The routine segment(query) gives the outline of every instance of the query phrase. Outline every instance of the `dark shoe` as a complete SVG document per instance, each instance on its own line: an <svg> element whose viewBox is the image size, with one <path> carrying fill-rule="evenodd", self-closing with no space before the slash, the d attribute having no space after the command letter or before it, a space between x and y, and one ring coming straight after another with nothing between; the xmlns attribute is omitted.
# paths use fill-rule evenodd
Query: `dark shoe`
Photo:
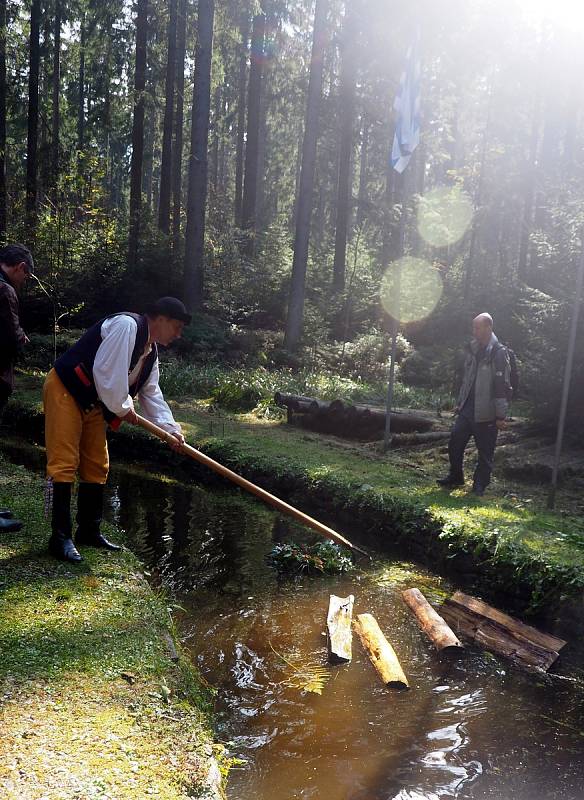
<svg viewBox="0 0 584 800"><path fill-rule="evenodd" d="M23 524L21 521L14 519L8 519L4 517L0 516L0 533L18 532L23 526Z"/></svg>
<svg viewBox="0 0 584 800"><path fill-rule="evenodd" d="M438 485L444 488L451 488L460 487L464 486L464 480L461 478L456 478L450 475L448 475L443 478L437 479L436 482Z"/></svg>
<svg viewBox="0 0 584 800"><path fill-rule="evenodd" d="M73 563L78 563L83 560L81 555L76 548L72 538L63 538L54 535L50 538L48 546L49 553L59 560L67 561Z"/></svg>
<svg viewBox="0 0 584 800"><path fill-rule="evenodd" d="M121 546L111 542L99 532L90 537L79 536L79 533L76 537L76 542L81 545L105 549L116 552L122 550Z"/></svg>
<svg viewBox="0 0 584 800"><path fill-rule="evenodd" d="M70 511L71 491L71 483L53 482L52 527L52 534L48 546L49 551L55 558L72 563L78 563L82 561L82 557L77 550L72 539L72 527Z"/></svg>
<svg viewBox="0 0 584 800"><path fill-rule="evenodd" d="M0 509L0 518L2 518L11 519L13 516L12 512L8 509Z"/></svg>
<svg viewBox="0 0 584 800"><path fill-rule="evenodd" d="M114 544L104 537L100 530L102 515L104 488L103 484L79 483L77 517L78 527L75 539L78 544L115 551L121 550L121 546Z"/></svg>

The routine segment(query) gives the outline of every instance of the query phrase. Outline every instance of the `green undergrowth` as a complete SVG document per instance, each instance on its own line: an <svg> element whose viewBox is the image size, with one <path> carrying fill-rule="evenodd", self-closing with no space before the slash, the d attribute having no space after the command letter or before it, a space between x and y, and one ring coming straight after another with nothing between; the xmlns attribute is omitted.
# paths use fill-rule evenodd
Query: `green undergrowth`
<svg viewBox="0 0 584 800"><path fill-rule="evenodd" d="M264 416L282 416L284 412L274 406L274 395L276 391L288 394L316 397L326 400L339 399L353 403L384 404L387 387L383 382L364 382L325 371L280 369L267 369L263 367L226 369L219 366L190 364L172 359L161 362L161 386L166 395L173 396L189 395L193 397L209 399L223 408L238 412L253 411ZM440 395L429 390L404 385L397 380L395 387L395 404L414 408L433 408L449 404L448 393Z"/></svg>
<svg viewBox="0 0 584 800"><path fill-rule="evenodd" d="M43 513L43 482L23 468L0 459L0 505L7 506L26 524L19 533L3 533L0 542L0 731L0 795L8 800L26 797L51 798L75 797L126 800L149 796L177 800L205 790L210 773L215 770L208 718L212 695L183 654L174 663L169 641L172 631L168 597L150 587L140 571L140 564L129 551L113 554L87 548L79 566L57 562L45 553L49 527ZM109 529L111 537L120 540L121 532Z"/></svg>

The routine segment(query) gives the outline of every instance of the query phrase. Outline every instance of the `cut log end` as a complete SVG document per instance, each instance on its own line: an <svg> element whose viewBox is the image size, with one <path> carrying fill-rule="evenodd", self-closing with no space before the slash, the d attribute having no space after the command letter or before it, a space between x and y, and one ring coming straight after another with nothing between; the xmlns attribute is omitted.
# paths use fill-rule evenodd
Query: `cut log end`
<svg viewBox="0 0 584 800"><path fill-rule="evenodd" d="M462 644L445 620L437 613L424 596L418 589L412 588L402 592L402 598L415 616L419 626L433 643L440 654L448 651L449 657L459 653L463 648Z"/></svg>

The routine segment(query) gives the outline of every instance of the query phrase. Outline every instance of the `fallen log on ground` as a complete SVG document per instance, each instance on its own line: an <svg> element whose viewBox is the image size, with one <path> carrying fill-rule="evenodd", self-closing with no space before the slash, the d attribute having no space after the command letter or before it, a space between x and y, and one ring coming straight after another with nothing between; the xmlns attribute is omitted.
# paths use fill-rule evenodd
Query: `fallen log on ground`
<svg viewBox="0 0 584 800"><path fill-rule="evenodd" d="M275 404L286 407L288 422L318 432L339 435L344 437L369 440L379 438L385 428L386 412L384 408L365 405L354 405L345 403L339 399L328 401L303 396L291 395L276 391L274 398ZM409 412L391 411L391 431L396 434L426 433L434 425L433 420L427 416ZM439 438L447 438L442 433Z"/></svg>
<svg viewBox="0 0 584 800"><path fill-rule="evenodd" d="M458 653L462 648L462 644L445 621L435 610L420 591L414 587L402 592L403 599L415 616L421 629L433 643L438 652L450 655Z"/></svg>
<svg viewBox="0 0 584 800"><path fill-rule="evenodd" d="M509 659L518 666L531 671L546 670L555 662L566 642L559 638L542 632L496 609L477 599L457 591L451 598L447 599L440 609L442 615L456 633L463 635L490 650Z"/></svg>
<svg viewBox="0 0 584 800"><path fill-rule="evenodd" d="M366 652L384 684L389 687L400 688L409 688L409 684L393 648L384 635L374 617L369 614L360 614L354 624L354 627Z"/></svg>
<svg viewBox="0 0 584 800"><path fill-rule="evenodd" d="M316 402L316 398L286 394L277 391L274 396L274 401L276 405L289 408L292 411L300 412L301 411L311 411L312 403Z"/></svg>
<svg viewBox="0 0 584 800"><path fill-rule="evenodd" d="M450 438L450 431L433 431L424 433L405 433L392 435L391 442L393 446L414 446L424 444L431 444L446 441Z"/></svg>
<svg viewBox="0 0 584 800"><path fill-rule="evenodd" d="M409 412L394 411L390 414L391 430L397 433L420 432L428 431L432 428L434 423L432 419L422 415ZM385 428L386 412L384 408L362 405L355 405L357 415L364 419L371 428L382 430Z"/></svg>
<svg viewBox="0 0 584 800"><path fill-rule="evenodd" d="M329 655L329 660L334 663L344 663L352 660L352 631L351 627L354 598L353 594L343 599L335 595L330 595L327 619L327 635Z"/></svg>

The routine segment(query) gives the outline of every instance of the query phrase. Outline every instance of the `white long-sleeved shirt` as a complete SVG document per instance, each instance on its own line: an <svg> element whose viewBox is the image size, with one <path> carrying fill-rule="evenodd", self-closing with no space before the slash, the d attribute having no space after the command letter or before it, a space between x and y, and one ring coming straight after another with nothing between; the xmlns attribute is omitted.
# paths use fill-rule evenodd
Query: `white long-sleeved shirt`
<svg viewBox="0 0 584 800"><path fill-rule="evenodd" d="M134 369L130 372L130 363L136 340L138 325L132 317L122 314L104 321L101 330L102 342L97 351L93 367L93 376L99 398L109 410L117 416L122 417L135 407L128 387L138 378L145 359L151 351L152 343L148 341ZM150 421L172 433L178 433L182 430L176 422L159 386L159 363L157 358L149 376L139 391L138 396L144 416Z"/></svg>

